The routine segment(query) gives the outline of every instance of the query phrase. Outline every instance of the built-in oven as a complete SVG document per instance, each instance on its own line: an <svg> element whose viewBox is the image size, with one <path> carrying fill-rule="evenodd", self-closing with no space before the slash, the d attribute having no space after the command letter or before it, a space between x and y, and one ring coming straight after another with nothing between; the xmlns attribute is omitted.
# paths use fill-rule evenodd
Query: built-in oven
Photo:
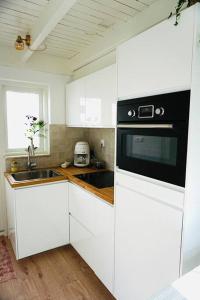
<svg viewBox="0 0 200 300"><path fill-rule="evenodd" d="M178 92L121 101L118 101L117 108L117 164L118 168L152 178L180 186L185 187L185 182L187 147L188 127L190 95L190 90Z"/></svg>

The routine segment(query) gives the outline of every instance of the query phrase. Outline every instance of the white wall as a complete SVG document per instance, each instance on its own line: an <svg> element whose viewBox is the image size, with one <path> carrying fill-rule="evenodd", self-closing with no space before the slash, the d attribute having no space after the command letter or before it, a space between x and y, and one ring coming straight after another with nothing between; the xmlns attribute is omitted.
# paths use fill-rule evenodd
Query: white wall
<svg viewBox="0 0 200 300"><path fill-rule="evenodd" d="M45 52L35 52L27 62L23 63L22 58L24 54L24 51L16 51L14 47L0 45L0 66L14 67L23 69L28 70L38 71L56 74L66 75L70 75L71 71L68 65L69 61L68 60L61 57L49 55Z"/></svg>
<svg viewBox="0 0 200 300"><path fill-rule="evenodd" d="M22 82L33 83L46 86L49 88L50 104L50 124L65 124L65 85L69 80L69 76L58 75L47 73L35 71L24 69L0 66L0 85L2 80Z"/></svg>

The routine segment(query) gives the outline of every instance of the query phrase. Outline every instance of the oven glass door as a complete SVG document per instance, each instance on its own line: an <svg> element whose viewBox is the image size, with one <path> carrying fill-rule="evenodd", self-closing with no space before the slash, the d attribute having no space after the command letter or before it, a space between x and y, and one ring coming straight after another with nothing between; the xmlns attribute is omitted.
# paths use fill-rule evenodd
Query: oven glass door
<svg viewBox="0 0 200 300"><path fill-rule="evenodd" d="M131 128L118 128L117 145L117 164L119 168L149 177L181 186L185 186L185 171L187 147L187 129L183 124L178 126L173 125L172 128Z"/></svg>

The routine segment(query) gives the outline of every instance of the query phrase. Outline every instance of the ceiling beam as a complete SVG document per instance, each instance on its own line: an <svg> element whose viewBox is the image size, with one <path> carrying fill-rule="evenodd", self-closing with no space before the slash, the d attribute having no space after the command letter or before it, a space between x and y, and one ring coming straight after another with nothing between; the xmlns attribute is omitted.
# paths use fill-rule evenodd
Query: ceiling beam
<svg viewBox="0 0 200 300"><path fill-rule="evenodd" d="M37 49L46 38L48 35L55 27L58 23L65 15L75 3L78 0L51 0L44 9L40 15L39 18L36 23L30 32L32 39L31 49ZM31 57L34 52L27 49L25 53L22 58L22 61L25 62Z"/></svg>
<svg viewBox="0 0 200 300"><path fill-rule="evenodd" d="M69 62L69 66L72 72L78 71L79 69L112 51L115 51L116 47L120 44L158 23L165 19L167 19L171 11L175 11L173 10L177 3L177 0L154 0L154 2L141 12L136 14L132 19L124 24L117 25L106 32L103 38L98 38L93 44L89 46L84 48L81 53L73 57Z"/></svg>

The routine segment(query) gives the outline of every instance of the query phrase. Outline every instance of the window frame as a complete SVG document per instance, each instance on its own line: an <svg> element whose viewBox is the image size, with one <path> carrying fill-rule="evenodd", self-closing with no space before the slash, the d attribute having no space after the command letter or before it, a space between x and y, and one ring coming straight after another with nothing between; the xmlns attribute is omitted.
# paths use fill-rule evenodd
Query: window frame
<svg viewBox="0 0 200 300"><path fill-rule="evenodd" d="M3 83L2 86L3 104L3 108L5 119L4 117L5 139L5 155L9 157L14 156L27 156L27 152L25 148L19 148L13 149L15 148L9 149L8 146L8 138L7 121L7 117L6 92L9 91L25 93L30 92L39 94L39 119L44 120L44 121L47 125L45 126L44 135L45 137L40 139L40 147L36 150L35 154L36 156L45 155L49 155L50 153L49 148L49 127L48 122L49 124L48 97L48 88L45 86L36 85L24 83L12 83L8 82L10 83Z"/></svg>

